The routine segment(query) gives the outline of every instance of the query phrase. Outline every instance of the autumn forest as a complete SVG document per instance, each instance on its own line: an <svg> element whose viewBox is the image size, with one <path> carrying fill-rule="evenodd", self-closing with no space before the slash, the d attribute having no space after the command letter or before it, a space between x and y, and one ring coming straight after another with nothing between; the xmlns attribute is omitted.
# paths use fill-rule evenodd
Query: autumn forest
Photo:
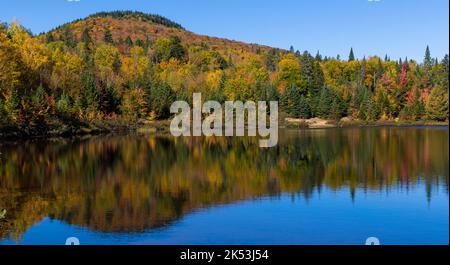
<svg viewBox="0 0 450 265"><path fill-rule="evenodd" d="M331 57L299 51L292 47L288 50L193 34L178 24L160 16L127 11L96 14L61 26L49 32L35 35L17 22L0 24L0 135L14 133L22 135L45 134L57 128L65 128L75 132L81 128L103 123L131 123L141 120L162 120L170 118L169 106L176 100L186 100L191 103L192 92L202 92L204 99L213 99L223 102L229 100L278 100L284 113L293 118L305 118L318 117L330 120L339 120L344 117L362 121L448 121L448 93L449 57L433 58L429 47L424 48L424 61L417 61L406 58L392 59L387 55L382 58L375 56L356 59L354 50L349 47L349 54Z"/></svg>

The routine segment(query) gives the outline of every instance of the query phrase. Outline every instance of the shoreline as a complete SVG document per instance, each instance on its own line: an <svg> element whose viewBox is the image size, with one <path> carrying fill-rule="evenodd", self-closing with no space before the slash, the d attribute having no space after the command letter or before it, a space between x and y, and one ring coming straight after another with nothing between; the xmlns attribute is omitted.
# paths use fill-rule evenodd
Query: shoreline
<svg viewBox="0 0 450 265"><path fill-rule="evenodd" d="M116 120L105 120L103 121L96 121L91 123L81 122L76 124L60 124L47 127L41 132L35 128L26 128L22 129L17 127L9 126L0 127L0 140L4 141L13 140L48 139L55 138L65 138L114 134L131 133L136 133L162 135L166 135L170 134L170 120L161 120L153 121L141 120L133 122L127 122ZM286 129L310 130L321 129L358 128L395 127L415 127L419 126L436 127L449 127L449 122L423 121L397 121L393 120L385 121L371 121L371 122L356 120L342 120L338 121L315 118L309 119L293 119L287 118L279 123L279 129Z"/></svg>
<svg viewBox="0 0 450 265"><path fill-rule="evenodd" d="M339 121L333 120L326 120L318 118L304 119L296 119L286 118L284 124L280 125L280 128L292 128L307 129L348 128L381 127L401 127L420 126L443 127L448 127L450 123L446 122L428 121L424 120L420 121L396 120L363 121L359 120L352 120L344 118Z"/></svg>

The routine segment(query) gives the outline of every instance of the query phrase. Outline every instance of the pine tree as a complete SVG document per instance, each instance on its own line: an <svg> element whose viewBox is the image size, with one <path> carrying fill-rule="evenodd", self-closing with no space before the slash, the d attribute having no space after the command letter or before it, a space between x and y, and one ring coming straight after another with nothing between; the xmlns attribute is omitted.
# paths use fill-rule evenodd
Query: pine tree
<svg viewBox="0 0 450 265"><path fill-rule="evenodd" d="M320 92L319 98L316 109L316 115L319 117L324 118L328 118L330 113L330 109L333 102L333 99L331 94L328 88L327 87L323 87Z"/></svg>
<svg viewBox="0 0 450 265"><path fill-rule="evenodd" d="M112 35L109 29L105 29L104 34L104 35L103 39L105 43L109 43L113 44L114 42Z"/></svg>
<svg viewBox="0 0 450 265"><path fill-rule="evenodd" d="M449 88L449 56L450 55L446 54L441 62L441 63L443 70L441 74L441 85L443 88L448 90Z"/></svg>
<svg viewBox="0 0 450 265"><path fill-rule="evenodd" d="M113 69L114 73L119 74L121 65L121 62L119 54L116 54L114 58L113 65Z"/></svg>
<svg viewBox="0 0 450 265"><path fill-rule="evenodd" d="M137 39L135 43L137 46L144 48L144 41L140 39Z"/></svg>
<svg viewBox="0 0 450 265"><path fill-rule="evenodd" d="M133 42L131 38L129 37L131 36L127 36L126 40L125 41L126 45L130 47L133 46Z"/></svg>
<svg viewBox="0 0 450 265"><path fill-rule="evenodd" d="M353 48L351 48L348 61L351 62L349 61L354 61L355 60L354 51L353 53Z"/></svg>
<svg viewBox="0 0 450 265"><path fill-rule="evenodd" d="M371 121L375 121L379 119L380 115L380 110L378 106L374 100L373 99L372 95L371 94L369 100L368 98L367 106L367 110L366 119Z"/></svg>
<svg viewBox="0 0 450 265"><path fill-rule="evenodd" d="M46 41L47 43L54 42L55 41L54 37L52 33L48 33Z"/></svg>
<svg viewBox="0 0 450 265"><path fill-rule="evenodd" d="M315 57L315 59L316 61L321 62L322 62L322 56L318 50Z"/></svg>
<svg viewBox="0 0 450 265"><path fill-rule="evenodd" d="M375 81L375 88L376 86L376 85L381 78L384 72L384 68L381 60L379 57L377 67L377 71L376 73L374 83Z"/></svg>
<svg viewBox="0 0 450 265"><path fill-rule="evenodd" d="M272 48L273 49L270 49L266 56L265 61L266 66L270 73L271 72L275 72L276 70L278 59L279 59L278 52L276 49ZM230 60L231 58L231 53L230 55ZM233 64L228 64L231 65Z"/></svg>
<svg viewBox="0 0 450 265"><path fill-rule="evenodd" d="M369 111L371 107L371 100L369 91L366 89L365 88L362 97L363 95L363 97L359 107L359 119L362 120L368 120L370 115L369 116Z"/></svg>
<svg viewBox="0 0 450 265"><path fill-rule="evenodd" d="M43 86L41 84L36 90L33 100L34 105L39 109L41 110L46 106L45 95L45 91Z"/></svg>
<svg viewBox="0 0 450 265"><path fill-rule="evenodd" d="M293 46L291 44L290 49L290 53L295 53L295 50Z"/></svg>
<svg viewBox="0 0 450 265"><path fill-rule="evenodd" d="M426 48L424 60L423 65L424 63L424 68L426 75L428 75L432 67L432 60L430 50L428 45Z"/></svg>
<svg viewBox="0 0 450 265"><path fill-rule="evenodd" d="M89 111L94 111L98 110L99 106L99 97L93 75L87 72L86 72L82 74L83 89L82 93L84 100L84 101L82 105L83 106Z"/></svg>
<svg viewBox="0 0 450 265"><path fill-rule="evenodd" d="M70 110L70 99L67 93L63 92L59 100L58 100L56 105L58 113L62 115L68 115Z"/></svg>
<svg viewBox="0 0 450 265"><path fill-rule="evenodd" d="M60 37L60 40L64 41L65 44L69 47L75 47L76 43L76 41L75 37L72 32L68 26L66 26L63 31Z"/></svg>
<svg viewBox="0 0 450 265"><path fill-rule="evenodd" d="M330 107L330 112L329 110L328 118L335 120L338 120L340 117L341 116L340 111L340 103L337 97L335 97L332 101L332 103Z"/></svg>
<svg viewBox="0 0 450 265"><path fill-rule="evenodd" d="M311 89L308 91L313 92L308 95L311 96L315 96L319 93L321 86L322 88L325 84L325 81L324 74L321 67L320 63L318 61L314 61L313 64L313 76Z"/></svg>
<svg viewBox="0 0 450 265"><path fill-rule="evenodd" d="M311 108L305 97L302 95L301 95L297 103L296 110L297 113L299 118L306 119L310 118L311 116Z"/></svg>
<svg viewBox="0 0 450 265"><path fill-rule="evenodd" d="M292 86L288 91L287 110L288 113L295 117L299 117L300 113L299 103L301 96L301 94L298 88L294 85L292 85Z"/></svg>
<svg viewBox="0 0 450 265"><path fill-rule="evenodd" d="M302 77L306 82L306 88L311 90L315 90L314 73L314 58L306 51L300 56L301 72Z"/></svg>
<svg viewBox="0 0 450 265"><path fill-rule="evenodd" d="M330 104L327 118L328 117L329 119L338 120L345 115L346 115L347 104L346 103L341 96L332 90L330 89L328 93L329 93L329 100Z"/></svg>
<svg viewBox="0 0 450 265"><path fill-rule="evenodd" d="M90 31L89 28L85 28L83 32L81 37L81 41L85 43L87 45L91 43L92 43L92 39L90 35Z"/></svg>
<svg viewBox="0 0 450 265"><path fill-rule="evenodd" d="M280 95L278 90L275 86L270 84L266 84L265 100L268 101L276 101L280 100Z"/></svg>
<svg viewBox="0 0 450 265"><path fill-rule="evenodd" d="M169 85L165 83L157 84L151 91L150 96L150 104L151 110L155 113L156 117L162 119L170 117L170 107L176 97L175 93Z"/></svg>
<svg viewBox="0 0 450 265"><path fill-rule="evenodd" d="M288 89L287 94L287 112L294 117L307 118L310 116L310 112L311 112L309 105L304 97L301 93L300 89L295 85L293 85Z"/></svg>

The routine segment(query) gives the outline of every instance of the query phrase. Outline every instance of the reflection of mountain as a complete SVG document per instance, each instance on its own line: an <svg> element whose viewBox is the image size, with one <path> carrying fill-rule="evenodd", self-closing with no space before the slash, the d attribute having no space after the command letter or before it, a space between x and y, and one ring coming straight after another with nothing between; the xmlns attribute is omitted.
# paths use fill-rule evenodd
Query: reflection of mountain
<svg viewBox="0 0 450 265"><path fill-rule="evenodd" d="M45 216L88 227L93 230L114 232L118 231L137 232L162 225L179 218L189 211L214 204L223 203L283 193L301 193L306 199L325 186L335 190L345 187L370 190L393 189L414 185L419 181L425 181L429 197L438 184L448 189L448 130L409 129L354 129L281 132L279 146L271 149L258 148L258 139L238 138L158 138L142 136L122 136L103 137L80 141L34 142L17 145L0 145L0 207L8 209L7 222L0 223L0 239L11 235L16 239L33 224Z"/></svg>

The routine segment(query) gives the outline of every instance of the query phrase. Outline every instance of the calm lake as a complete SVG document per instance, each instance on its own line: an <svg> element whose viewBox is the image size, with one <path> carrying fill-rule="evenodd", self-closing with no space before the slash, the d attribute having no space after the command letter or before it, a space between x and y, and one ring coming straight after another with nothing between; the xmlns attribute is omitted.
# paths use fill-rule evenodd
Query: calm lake
<svg viewBox="0 0 450 265"><path fill-rule="evenodd" d="M0 222L0 244L49 244L64 245L67 237L77 237L82 244L361 244L370 236L379 238L382 244L449 244L449 127L395 127L312 130L281 130L277 147L266 149L259 148L259 138L185 138L159 137L147 135L104 136L76 139L0 143L0 209L6 209L6 215Z"/></svg>

